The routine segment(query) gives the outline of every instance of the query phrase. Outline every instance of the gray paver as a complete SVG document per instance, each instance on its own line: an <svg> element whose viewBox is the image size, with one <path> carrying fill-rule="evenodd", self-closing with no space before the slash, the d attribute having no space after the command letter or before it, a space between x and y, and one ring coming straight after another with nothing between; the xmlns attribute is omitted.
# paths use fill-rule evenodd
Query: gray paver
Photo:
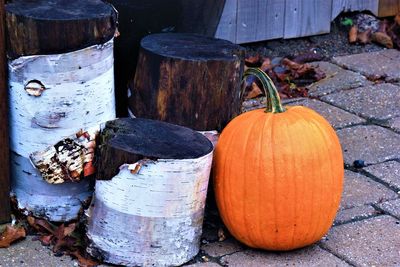
<svg viewBox="0 0 400 267"><path fill-rule="evenodd" d="M343 91L322 97L323 100L351 112L363 117L366 118L378 120L386 120L395 117L400 116L400 108L393 108L396 107L400 107L400 87L388 83L378 84L378 85L362 87L351 90Z"/></svg>
<svg viewBox="0 0 400 267"><path fill-rule="evenodd" d="M333 227L327 236L320 243L322 246L342 258L357 266L400 266L400 225L398 220L390 216L384 215L365 220Z"/></svg>
<svg viewBox="0 0 400 267"><path fill-rule="evenodd" d="M344 188L342 196L341 205L340 209L344 209L376 203L383 201L397 198L398 194L381 184L361 174L346 170L345 171Z"/></svg>
<svg viewBox="0 0 400 267"><path fill-rule="evenodd" d="M334 221L334 225L341 224L355 220L365 219L366 218L379 214L379 212L369 205L362 205L364 206L359 206L351 208L339 210L335 219Z"/></svg>
<svg viewBox="0 0 400 267"><path fill-rule="evenodd" d="M400 191L400 163L395 161L389 161L383 163L369 166L364 169L364 170L393 187Z"/></svg>
<svg viewBox="0 0 400 267"><path fill-rule="evenodd" d="M384 126L390 127L390 128L399 133L400 133L400 117L395 117L397 118L393 118L387 121Z"/></svg>
<svg viewBox="0 0 400 267"><path fill-rule="evenodd" d="M343 110L315 99L305 99L305 100L294 102L287 105L292 106L299 105L308 107L314 110L328 120L331 125L335 128L340 128L348 126L365 122L365 120L357 116L347 112Z"/></svg>
<svg viewBox="0 0 400 267"><path fill-rule="evenodd" d="M226 256L221 259L222 263L232 267L236 266L241 267L245 266L248 267L271 266L342 266L349 266L348 264L332 254L316 246L310 247L290 252L275 253L271 252L263 251L249 250L232 254L233 255Z"/></svg>
<svg viewBox="0 0 400 267"><path fill-rule="evenodd" d="M243 247L239 242L232 238L230 238L222 242L216 242L203 245L201 248L205 253L213 257L218 257L236 252L237 252L243 249Z"/></svg>
<svg viewBox="0 0 400 267"><path fill-rule="evenodd" d="M314 83L308 87L310 96L316 97L325 95L342 90L350 89L371 84L364 76L352 71L346 70L334 64L327 62L316 62L311 64L314 66L318 66L321 70L325 72L326 78Z"/></svg>
<svg viewBox="0 0 400 267"><path fill-rule="evenodd" d="M34 266L37 267L41 266L50 267L65 267L78 266L77 262L73 260L68 256L57 257L53 256L53 252L49 248L42 246L39 241L32 241L32 236L27 236L27 238L17 243L12 244L9 248L4 249L0 249L0 267L30 267Z"/></svg>
<svg viewBox="0 0 400 267"><path fill-rule="evenodd" d="M395 216L400 219L400 199L395 199L397 200L393 200L381 203L377 206L386 212L394 216Z"/></svg>
<svg viewBox="0 0 400 267"><path fill-rule="evenodd" d="M334 57L333 62L348 69L355 71L373 79L378 79L383 78L389 81L400 81L400 52L393 49L389 49L376 52L351 55L346 56Z"/></svg>
<svg viewBox="0 0 400 267"><path fill-rule="evenodd" d="M362 125L342 129L337 131L343 151L345 163L351 165L356 160L364 160L366 164L374 164L398 158L400 158L400 135L382 127L369 125L368 126Z"/></svg>
<svg viewBox="0 0 400 267"><path fill-rule="evenodd" d="M218 264L213 262L202 262L200 263L196 263L188 265L184 265L187 267L218 267L222 266Z"/></svg>

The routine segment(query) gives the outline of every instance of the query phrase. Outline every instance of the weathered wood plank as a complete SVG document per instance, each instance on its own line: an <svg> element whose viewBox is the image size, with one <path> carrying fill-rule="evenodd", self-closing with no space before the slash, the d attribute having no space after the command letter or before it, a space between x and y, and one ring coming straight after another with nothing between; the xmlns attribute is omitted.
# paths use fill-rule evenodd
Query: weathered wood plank
<svg viewBox="0 0 400 267"><path fill-rule="evenodd" d="M270 39L283 38L284 28L285 1L267 0L238 0L237 27L236 43L241 43L252 42Z"/></svg>
<svg viewBox="0 0 400 267"><path fill-rule="evenodd" d="M285 10L285 15L284 38L292 38L304 36L326 33L330 32L330 27L332 8L332 2L324 0L292 0L286 1Z"/></svg>
<svg viewBox="0 0 400 267"><path fill-rule="evenodd" d="M225 3L224 9L223 9L219 24L218 24L215 36L217 38L228 40L232 42L236 42L237 30L237 26L236 28L237 23L238 1L239 0L226 0Z"/></svg>
<svg viewBox="0 0 400 267"><path fill-rule="evenodd" d="M10 219L10 209L9 192L10 188L9 177L9 155L8 132L8 116L7 93L6 70L5 64L6 60L5 53L5 30L4 19L5 15L4 6L4 0L0 0L0 103L1 101L0 110L0 125L1 129L0 134L0 223L8 222Z"/></svg>
<svg viewBox="0 0 400 267"><path fill-rule="evenodd" d="M382 17L391 16L395 15L400 12L400 0L379 0L379 7L378 16Z"/></svg>
<svg viewBox="0 0 400 267"><path fill-rule="evenodd" d="M334 20L341 12L360 11L368 10L372 12L372 13L376 15L378 14L378 10L379 0L332 0L332 15L331 20Z"/></svg>

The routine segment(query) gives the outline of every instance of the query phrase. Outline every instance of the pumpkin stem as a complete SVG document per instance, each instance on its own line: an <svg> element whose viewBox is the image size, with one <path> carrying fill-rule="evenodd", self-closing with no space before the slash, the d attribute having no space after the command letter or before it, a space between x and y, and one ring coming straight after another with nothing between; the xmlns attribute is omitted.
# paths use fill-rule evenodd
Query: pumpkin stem
<svg viewBox="0 0 400 267"><path fill-rule="evenodd" d="M285 110L281 103L280 97L278 92L273 82L269 76L263 71L259 68L249 68L245 71L244 75L244 79L248 76L253 75L260 80L265 93L266 97L267 104L265 112L280 113L284 112Z"/></svg>

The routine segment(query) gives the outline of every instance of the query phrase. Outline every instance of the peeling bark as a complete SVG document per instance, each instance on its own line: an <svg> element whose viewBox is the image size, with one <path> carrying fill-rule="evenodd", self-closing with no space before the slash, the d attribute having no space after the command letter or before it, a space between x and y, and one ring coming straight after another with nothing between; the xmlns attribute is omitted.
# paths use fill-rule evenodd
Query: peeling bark
<svg viewBox="0 0 400 267"><path fill-rule="evenodd" d="M94 256L102 258L106 262L128 266L175 266L180 265L188 261L198 253L199 249L205 203L213 153L211 143L204 137L197 133L186 128L165 123L142 119L123 119L121 124L118 119L110 126L123 125L119 131L113 130L114 134L106 139L106 143L116 145L127 139L125 146L120 146L114 151L125 150L126 154L158 156L155 161L147 158L134 162L127 162L121 165L116 175L110 180L97 180L95 196L91 206L87 212L88 219L87 236L90 241L88 252ZM110 150L100 150L100 162L111 157L102 153L110 153ZM182 132L191 135L191 142L181 136ZM151 147L153 152L143 142L152 142L156 144ZM143 138L142 142L130 142L136 137ZM140 132L142 128L145 135L139 134L129 130L134 129ZM192 150L200 143L203 149ZM141 127L136 128L132 126L136 121ZM174 157L164 158L172 153ZM108 126L101 134L106 134ZM180 158L185 153L188 158Z"/></svg>
<svg viewBox="0 0 400 267"><path fill-rule="evenodd" d="M102 123L115 118L114 84L113 71L113 39L104 44L91 46L84 49L62 54L30 56L18 58L8 62L9 72L10 144L12 155L11 160L12 172L12 190L18 200L20 208L28 210L37 216L43 216L53 221L64 221L76 218L82 202L91 195L90 181L86 179L73 183L67 180L79 181L82 177L93 174L92 160L94 151L94 135L99 130ZM54 185L48 184L45 180L54 183L66 183Z"/></svg>

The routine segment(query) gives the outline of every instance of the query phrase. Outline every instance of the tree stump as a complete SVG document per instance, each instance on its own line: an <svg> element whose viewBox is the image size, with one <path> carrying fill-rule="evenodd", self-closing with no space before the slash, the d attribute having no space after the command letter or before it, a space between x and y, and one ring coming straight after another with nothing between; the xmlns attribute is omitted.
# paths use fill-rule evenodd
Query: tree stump
<svg viewBox="0 0 400 267"><path fill-rule="evenodd" d="M242 48L227 41L190 34L179 34L168 33L150 35L142 39L138 65L134 79L130 84L128 90L128 103L131 116L141 117L160 120L184 126L203 131L210 130L220 130L234 117L239 114L241 105L240 92L240 85L244 64L243 58L244 52Z"/></svg>
<svg viewBox="0 0 400 267"><path fill-rule="evenodd" d="M0 224L7 222L11 219L10 214L10 194L9 163L8 118L8 111L7 102L8 98L7 93L6 62L5 49L5 28L4 21L5 15L4 4L4 0L0 0L0 103L1 101L0 110L0 124L2 129L0 133L0 203Z"/></svg>
<svg viewBox="0 0 400 267"><path fill-rule="evenodd" d="M98 170L95 196L88 213L87 237L91 241L87 252L110 263L128 266L165 266L180 265L188 261L198 253L199 249L205 202L212 159L213 146L209 140L202 135L190 129L163 122L144 119L133 119L125 118L108 122L100 135L100 142L98 148Z"/></svg>
<svg viewBox="0 0 400 267"><path fill-rule="evenodd" d="M95 146L95 139L101 124L115 117L113 62L113 37L115 30L115 14L113 8L99 0L82 1L74 0L35 1L19 0L6 5L8 37L9 98L12 193L17 197L18 207L39 217L44 217L52 221L65 221L76 219L83 203L93 194L90 178L94 171L92 162Z"/></svg>

